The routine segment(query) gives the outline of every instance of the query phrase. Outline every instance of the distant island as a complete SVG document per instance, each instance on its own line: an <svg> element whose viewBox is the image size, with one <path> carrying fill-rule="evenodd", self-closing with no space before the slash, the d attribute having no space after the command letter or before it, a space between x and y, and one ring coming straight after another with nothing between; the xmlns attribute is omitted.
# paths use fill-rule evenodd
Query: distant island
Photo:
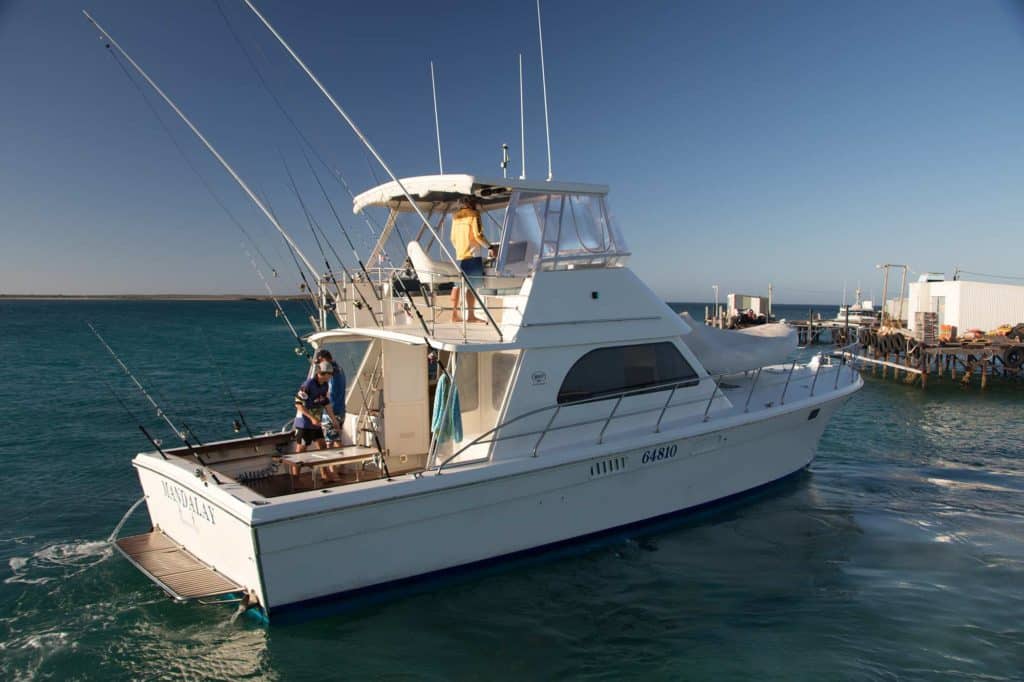
<svg viewBox="0 0 1024 682"><path fill-rule="evenodd" d="M271 297L267 295L223 294L0 294L0 301L13 301L17 300L36 301L243 301L247 300L258 301L271 301ZM309 296L296 294L275 296L279 300L301 300Z"/></svg>

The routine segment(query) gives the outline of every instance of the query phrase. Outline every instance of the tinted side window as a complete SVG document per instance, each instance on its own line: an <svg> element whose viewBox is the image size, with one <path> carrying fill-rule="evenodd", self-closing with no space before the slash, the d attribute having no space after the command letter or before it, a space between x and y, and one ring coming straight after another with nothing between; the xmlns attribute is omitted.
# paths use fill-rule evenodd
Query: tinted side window
<svg viewBox="0 0 1024 682"><path fill-rule="evenodd" d="M459 394L461 411L464 413L471 412L477 409L479 404L478 387L478 354L473 352L466 352L458 355L455 373Z"/></svg>
<svg viewBox="0 0 1024 682"><path fill-rule="evenodd" d="M581 400L592 399L625 391L674 383L696 382L697 374L681 355L676 347L670 342L603 348L590 351L577 361L569 371L558 393L558 404Z"/></svg>

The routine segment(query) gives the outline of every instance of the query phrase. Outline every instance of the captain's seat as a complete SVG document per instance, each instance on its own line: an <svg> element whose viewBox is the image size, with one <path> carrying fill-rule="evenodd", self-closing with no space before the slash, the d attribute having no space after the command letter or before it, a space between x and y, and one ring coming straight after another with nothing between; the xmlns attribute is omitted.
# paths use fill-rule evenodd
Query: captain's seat
<svg viewBox="0 0 1024 682"><path fill-rule="evenodd" d="M439 284L449 282L460 277L460 272L453 264L433 259L424 251L420 243L416 241L410 241L407 246L407 254L416 272L418 278L422 284L434 287Z"/></svg>

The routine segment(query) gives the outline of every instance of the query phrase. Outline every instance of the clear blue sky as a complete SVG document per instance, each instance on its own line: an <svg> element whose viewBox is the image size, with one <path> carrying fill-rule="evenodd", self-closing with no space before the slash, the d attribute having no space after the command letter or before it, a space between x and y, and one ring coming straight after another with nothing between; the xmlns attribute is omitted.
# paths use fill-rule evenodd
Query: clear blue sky
<svg viewBox="0 0 1024 682"><path fill-rule="evenodd" d="M1024 12L1019 4L1000 2L631 2L546 0L543 5L555 178L610 184L612 207L634 251L632 267L666 299L708 300L713 282L725 291L763 292L771 280L780 302L836 302L845 281L879 291L878 261L907 262L917 271L964 269L1024 275ZM267 97L211 0L180 2L0 0L0 293L261 292L261 286L239 246L239 235L193 176L143 101L79 13L86 7L173 97L246 177L268 194L309 254L317 252L287 190L278 148L301 170L300 143ZM517 52L523 51L526 73L528 175L544 177L545 163L535 9L532 0L492 2L293 2L261 0L258 4L352 114L400 176L437 172L428 62L436 61L446 170L496 176L500 142L509 142L518 168ZM233 26L309 138L328 160L340 166L357 192L374 184L358 144L343 123L238 0L221 0ZM279 267L290 290L293 270L268 225L179 123L166 116L179 141ZM308 198L317 191L307 175L301 182ZM329 226L327 209L318 203L320 221Z"/></svg>

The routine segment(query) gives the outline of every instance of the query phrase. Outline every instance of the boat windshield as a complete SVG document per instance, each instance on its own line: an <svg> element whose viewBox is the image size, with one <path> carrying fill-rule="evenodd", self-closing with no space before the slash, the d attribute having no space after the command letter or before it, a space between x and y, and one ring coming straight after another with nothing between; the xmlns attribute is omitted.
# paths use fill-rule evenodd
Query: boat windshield
<svg viewBox="0 0 1024 682"><path fill-rule="evenodd" d="M623 265L629 254L625 240L609 216L604 196L596 194L543 193L522 191L512 194L496 269L503 274L523 275L536 270L570 269L580 267L618 267Z"/></svg>

